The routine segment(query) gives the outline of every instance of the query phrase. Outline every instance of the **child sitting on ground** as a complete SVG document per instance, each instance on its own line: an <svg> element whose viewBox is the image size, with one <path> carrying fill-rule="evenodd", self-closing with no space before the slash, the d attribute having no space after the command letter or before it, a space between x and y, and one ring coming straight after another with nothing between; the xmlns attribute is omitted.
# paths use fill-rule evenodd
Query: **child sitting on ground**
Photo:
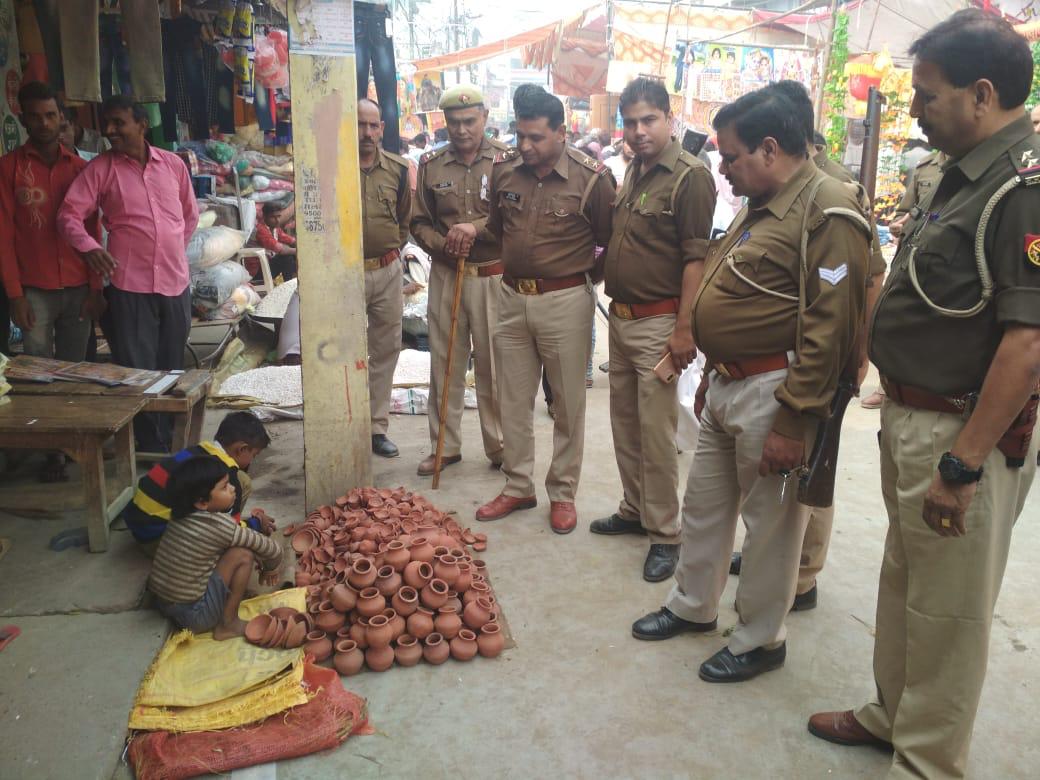
<svg viewBox="0 0 1040 780"><path fill-rule="evenodd" d="M178 625L195 633L213 632L215 641L244 635L245 622L238 617L238 609L256 561L261 565L260 584L276 584L282 556L281 547L271 538L238 524L227 512L235 503L235 488L230 484L228 467L214 456L204 455L190 458L178 466L170 477L168 492L171 504L171 520L159 543L147 588L157 597L159 611Z"/></svg>
<svg viewBox="0 0 1040 780"><path fill-rule="evenodd" d="M270 444L270 439L261 422L249 412L242 411L227 414L219 425L214 441L204 441L157 463L140 479L133 500L123 511L122 516L134 538L149 557L154 556L157 546L170 518L170 502L167 496L167 485L171 469L193 457L207 454L217 457L228 467L230 484L236 489L235 503L229 512L235 519L253 530L269 535L276 524L262 509L254 508L252 515L242 523L241 514L251 492L251 482L247 472L255 457Z"/></svg>

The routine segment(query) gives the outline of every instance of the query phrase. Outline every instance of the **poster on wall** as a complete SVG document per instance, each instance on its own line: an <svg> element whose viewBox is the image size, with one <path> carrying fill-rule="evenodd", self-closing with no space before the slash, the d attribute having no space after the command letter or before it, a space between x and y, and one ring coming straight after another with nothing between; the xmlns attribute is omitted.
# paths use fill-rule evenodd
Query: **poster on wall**
<svg viewBox="0 0 1040 780"><path fill-rule="evenodd" d="M666 83L672 93L685 95L689 101L718 102L730 102L773 81L788 78L801 82L811 91L814 57L812 51L797 49L777 49L767 46L754 46L692 41L678 41L675 46L674 70Z"/></svg>
<svg viewBox="0 0 1040 780"><path fill-rule="evenodd" d="M3 74L3 95L0 99L0 152L7 153L18 147L23 141L23 131L16 115L21 112L17 104L17 93L21 82L20 59L13 0L0 0L0 74Z"/></svg>

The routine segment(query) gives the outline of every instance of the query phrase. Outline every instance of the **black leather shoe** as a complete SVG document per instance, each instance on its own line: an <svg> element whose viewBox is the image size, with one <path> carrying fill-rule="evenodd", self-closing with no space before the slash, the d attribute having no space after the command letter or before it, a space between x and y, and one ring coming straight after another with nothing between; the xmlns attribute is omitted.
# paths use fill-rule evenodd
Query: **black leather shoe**
<svg viewBox="0 0 1040 780"><path fill-rule="evenodd" d="M703 681L715 683L738 682L749 680L763 673L780 668L784 665L786 654L786 642L771 651L760 647L743 654L735 655L726 646L700 666L699 675Z"/></svg>
<svg viewBox="0 0 1040 780"><path fill-rule="evenodd" d="M671 577L674 573L679 557L680 546L676 544L651 544L644 564L643 579L649 582L660 582Z"/></svg>
<svg viewBox="0 0 1040 780"><path fill-rule="evenodd" d="M739 576L741 572L742 556L741 552L735 552L731 554L731 560L729 570L729 574Z"/></svg>
<svg viewBox="0 0 1040 780"><path fill-rule="evenodd" d="M384 434L374 434L371 436L372 448L372 452L379 456L387 458L399 457L399 451L396 445Z"/></svg>
<svg viewBox="0 0 1040 780"><path fill-rule="evenodd" d="M717 629L717 619L707 623L700 623L688 621L680 618L663 606L660 610L646 615L633 623L632 628L632 634L635 638L648 641L652 641L668 639L685 632L708 632Z"/></svg>
<svg viewBox="0 0 1040 780"><path fill-rule="evenodd" d="M804 594L796 595L790 611L805 611L815 609L817 605L817 587L815 584L811 589Z"/></svg>
<svg viewBox="0 0 1040 780"><path fill-rule="evenodd" d="M609 517L592 521L590 525L590 532L598 534L609 535L632 534L645 536L647 532L642 526L639 521L632 521L622 518L619 514L615 513Z"/></svg>

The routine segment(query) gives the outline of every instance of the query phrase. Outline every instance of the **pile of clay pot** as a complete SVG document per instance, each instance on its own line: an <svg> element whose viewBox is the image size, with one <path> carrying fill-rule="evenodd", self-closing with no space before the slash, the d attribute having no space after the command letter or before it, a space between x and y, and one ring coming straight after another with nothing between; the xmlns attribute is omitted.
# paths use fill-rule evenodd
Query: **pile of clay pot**
<svg viewBox="0 0 1040 780"><path fill-rule="evenodd" d="M322 506L308 515L304 524L290 530L292 547L297 552L296 584L307 588L308 623L311 627L302 647L320 663L330 658L341 675L353 675L365 668L381 673L395 664L412 667L422 661L440 665L450 657L466 662L478 654L493 658L503 650L504 638L498 621L499 609L486 575L486 564L467 553L467 546L478 552L486 548L486 537L462 527L452 516L437 510L427 499L403 489L358 488L337 499L333 506Z"/></svg>
<svg viewBox="0 0 1040 780"><path fill-rule="evenodd" d="M290 607L279 607L257 616L248 622L245 631L245 639L254 645L271 649L293 649L303 645L312 626L306 615Z"/></svg>

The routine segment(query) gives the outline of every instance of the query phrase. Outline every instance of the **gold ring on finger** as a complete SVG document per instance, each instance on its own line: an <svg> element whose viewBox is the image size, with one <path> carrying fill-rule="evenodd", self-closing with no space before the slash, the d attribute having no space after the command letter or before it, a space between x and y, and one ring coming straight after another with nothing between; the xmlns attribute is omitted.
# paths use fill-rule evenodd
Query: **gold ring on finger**
<svg viewBox="0 0 1040 780"><path fill-rule="evenodd" d="M940 517L941 526L944 528L951 528L951 518L947 517Z"/></svg>

